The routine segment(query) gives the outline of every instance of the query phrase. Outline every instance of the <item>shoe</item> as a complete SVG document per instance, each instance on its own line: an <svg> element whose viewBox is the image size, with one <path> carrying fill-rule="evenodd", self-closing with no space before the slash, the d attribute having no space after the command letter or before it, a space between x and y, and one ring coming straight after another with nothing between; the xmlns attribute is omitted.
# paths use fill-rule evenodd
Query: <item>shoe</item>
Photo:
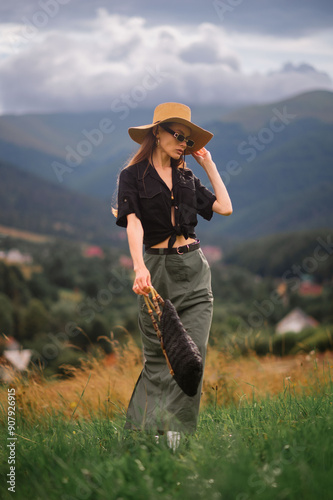
<svg viewBox="0 0 333 500"><path fill-rule="evenodd" d="M167 431L167 443L170 448L175 452L178 447L180 443L180 433L176 431Z"/></svg>

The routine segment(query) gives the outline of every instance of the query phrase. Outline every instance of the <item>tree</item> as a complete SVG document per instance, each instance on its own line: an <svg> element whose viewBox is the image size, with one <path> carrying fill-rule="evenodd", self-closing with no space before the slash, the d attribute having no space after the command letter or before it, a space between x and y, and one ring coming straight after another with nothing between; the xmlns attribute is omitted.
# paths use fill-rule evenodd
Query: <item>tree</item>
<svg viewBox="0 0 333 500"><path fill-rule="evenodd" d="M14 327L13 308L11 302L5 294L0 293L0 334L5 334L6 336L10 336L14 334Z"/></svg>
<svg viewBox="0 0 333 500"><path fill-rule="evenodd" d="M23 328L23 335L25 339L32 339L36 334L44 332L48 329L49 323L49 317L47 312L43 304L40 300L36 299L32 299L29 304L25 311L23 321L24 321Z"/></svg>

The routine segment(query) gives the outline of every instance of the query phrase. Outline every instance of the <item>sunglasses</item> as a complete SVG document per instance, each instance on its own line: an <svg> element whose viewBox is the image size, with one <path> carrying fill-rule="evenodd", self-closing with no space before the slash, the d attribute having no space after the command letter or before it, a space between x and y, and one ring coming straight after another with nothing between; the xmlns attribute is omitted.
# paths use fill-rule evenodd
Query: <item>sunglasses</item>
<svg viewBox="0 0 333 500"><path fill-rule="evenodd" d="M167 126L163 124L159 125L166 131L175 137L181 143L185 141L187 147L193 147L195 143L194 142L193 140L187 139L186 140L185 136L174 131Z"/></svg>

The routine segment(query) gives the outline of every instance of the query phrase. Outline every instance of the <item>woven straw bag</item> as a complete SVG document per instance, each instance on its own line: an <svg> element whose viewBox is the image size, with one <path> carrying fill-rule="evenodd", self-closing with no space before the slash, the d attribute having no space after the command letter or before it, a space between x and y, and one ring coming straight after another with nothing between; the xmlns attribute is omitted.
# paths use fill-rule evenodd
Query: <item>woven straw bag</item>
<svg viewBox="0 0 333 500"><path fill-rule="evenodd" d="M159 340L171 374L184 393L191 397L196 396L203 373L203 363L201 354L197 346L185 329L174 306L169 299L163 300L162 298L152 286L150 292L152 299L148 296L144 296L148 311Z"/></svg>

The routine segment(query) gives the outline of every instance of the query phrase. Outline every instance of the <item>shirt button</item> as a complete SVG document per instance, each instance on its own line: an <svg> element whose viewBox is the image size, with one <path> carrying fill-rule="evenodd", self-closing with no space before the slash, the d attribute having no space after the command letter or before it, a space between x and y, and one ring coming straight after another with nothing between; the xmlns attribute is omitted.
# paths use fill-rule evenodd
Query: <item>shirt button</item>
<svg viewBox="0 0 333 500"><path fill-rule="evenodd" d="M178 210L178 206L175 206L175 209Z"/></svg>

